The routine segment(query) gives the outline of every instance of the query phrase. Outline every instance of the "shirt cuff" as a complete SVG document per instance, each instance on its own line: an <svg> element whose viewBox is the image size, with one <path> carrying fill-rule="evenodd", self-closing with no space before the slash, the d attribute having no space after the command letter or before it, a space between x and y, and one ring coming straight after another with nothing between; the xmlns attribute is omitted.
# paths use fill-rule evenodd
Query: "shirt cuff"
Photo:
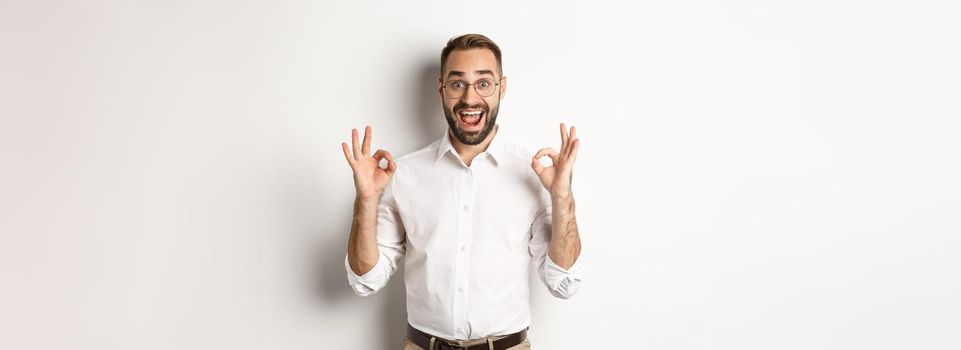
<svg viewBox="0 0 961 350"><path fill-rule="evenodd" d="M583 258L583 254L576 259L574 264L569 269L565 269L553 262L548 254L546 258L544 278L550 293L556 297L564 299L569 299L578 292L582 276L583 264L581 261Z"/></svg>
<svg viewBox="0 0 961 350"><path fill-rule="evenodd" d="M345 256L344 264L347 271L349 284L359 295L367 295L377 290L381 282L380 266L381 262L379 257L376 265L369 271L362 275L357 275L350 266L348 257Z"/></svg>
<svg viewBox="0 0 961 350"><path fill-rule="evenodd" d="M580 280L581 276L583 254L579 255L571 267L567 269L565 269L554 262L551 258L549 254L547 254L547 267L555 273L555 274L560 275L574 277Z"/></svg>

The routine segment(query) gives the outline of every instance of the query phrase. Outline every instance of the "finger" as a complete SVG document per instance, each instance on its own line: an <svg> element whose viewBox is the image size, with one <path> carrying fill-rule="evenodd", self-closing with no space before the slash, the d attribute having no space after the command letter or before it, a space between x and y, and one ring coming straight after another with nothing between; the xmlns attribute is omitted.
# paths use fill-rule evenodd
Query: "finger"
<svg viewBox="0 0 961 350"><path fill-rule="evenodd" d="M552 160L552 165L556 165L558 160L558 152L552 148L548 147L549 148L544 148L540 150L535 154L534 159L538 159L546 155L547 156Z"/></svg>
<svg viewBox="0 0 961 350"><path fill-rule="evenodd" d="M359 160L361 159L361 155L360 150L361 152L360 144L358 138L358 132L356 128L352 129L352 140L353 152L355 160Z"/></svg>
<svg viewBox="0 0 961 350"><path fill-rule="evenodd" d="M564 123L560 123L560 132L562 143L562 145L567 143L568 139L568 134L566 126Z"/></svg>
<svg viewBox="0 0 961 350"><path fill-rule="evenodd" d="M362 148L362 155L366 155L370 154L370 150L372 133L372 129L369 125L365 127L365 131Z"/></svg>
<svg viewBox="0 0 961 350"><path fill-rule="evenodd" d="M568 158L571 163L575 161L579 144L579 139L574 139L572 143L571 151L569 156Z"/></svg>
<svg viewBox="0 0 961 350"><path fill-rule="evenodd" d="M388 153L388 165L386 170L388 174L388 175L392 175L396 170L397 168L397 164L393 159Z"/></svg>
<svg viewBox="0 0 961 350"><path fill-rule="evenodd" d="M384 159L389 156L389 152L386 152L388 151L382 149L378 149L373 155L373 158L377 159L378 161L382 159Z"/></svg>
<svg viewBox="0 0 961 350"><path fill-rule="evenodd" d="M347 160L350 166L353 167L354 165L354 159L350 152L349 148L346 142L342 142L342 147L345 157Z"/></svg>
<svg viewBox="0 0 961 350"><path fill-rule="evenodd" d="M543 171L544 167L540 162L538 158L534 157L532 160L531 166L535 172L536 174L540 174Z"/></svg>
<svg viewBox="0 0 961 350"><path fill-rule="evenodd" d="M561 122L560 126L561 142L561 151L563 154L566 149L566 146L568 142L568 136L565 124Z"/></svg>
<svg viewBox="0 0 961 350"><path fill-rule="evenodd" d="M389 175L393 174L397 167L396 163L393 159L392 155L387 151L382 149L378 149L373 156L374 158L378 160L378 166L379 168L379 163L381 159L387 159L387 165L386 170Z"/></svg>
<svg viewBox="0 0 961 350"><path fill-rule="evenodd" d="M567 149L565 150L566 152L564 156L566 157L570 157L570 154L572 150L572 146L574 141L576 137L576 130L574 126L571 126L568 141Z"/></svg>
<svg viewBox="0 0 961 350"><path fill-rule="evenodd" d="M555 156L558 154L557 151L550 147L540 149L534 156L535 159L543 157L545 155L551 156Z"/></svg>

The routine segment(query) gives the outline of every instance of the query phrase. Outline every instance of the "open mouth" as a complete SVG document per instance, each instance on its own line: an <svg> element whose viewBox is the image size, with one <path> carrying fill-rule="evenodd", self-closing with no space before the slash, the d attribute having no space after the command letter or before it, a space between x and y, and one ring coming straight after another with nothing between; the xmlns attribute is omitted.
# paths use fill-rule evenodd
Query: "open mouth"
<svg viewBox="0 0 961 350"><path fill-rule="evenodd" d="M481 110L464 109L457 112L459 118L461 123L465 126L465 129L473 129L480 128L483 120L486 113Z"/></svg>

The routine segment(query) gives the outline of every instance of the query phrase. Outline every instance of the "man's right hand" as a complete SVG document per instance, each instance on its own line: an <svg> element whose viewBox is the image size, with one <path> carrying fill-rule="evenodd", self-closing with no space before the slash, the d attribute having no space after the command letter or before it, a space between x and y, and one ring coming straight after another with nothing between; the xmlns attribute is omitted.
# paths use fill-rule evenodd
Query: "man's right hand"
<svg viewBox="0 0 961 350"><path fill-rule="evenodd" d="M371 126L366 126L362 146L358 140L358 129L352 129L352 153L346 142L342 144L343 152L353 172L355 187L358 199L363 200L376 200L382 194L397 166L389 152L380 148L371 156L370 151L372 131ZM380 160L385 158L388 162L386 169L380 167Z"/></svg>

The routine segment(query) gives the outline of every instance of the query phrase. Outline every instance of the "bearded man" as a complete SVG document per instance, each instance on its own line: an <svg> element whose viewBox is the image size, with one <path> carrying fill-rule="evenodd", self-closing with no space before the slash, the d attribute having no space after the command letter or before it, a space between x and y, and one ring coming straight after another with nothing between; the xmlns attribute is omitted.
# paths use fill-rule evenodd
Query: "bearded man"
<svg viewBox="0 0 961 350"><path fill-rule="evenodd" d="M579 144L574 128L560 124L561 149L544 148L532 155L498 134L500 127L496 122L500 104L506 93L507 80L503 73L500 48L486 36L469 34L451 39L441 53L441 71L437 87L449 128L442 138L421 149L396 159L383 148L370 155L372 127L366 126L362 143L356 129L352 130L352 147L342 143L343 152L353 172L356 195L345 266L351 288L362 297L380 290L404 260L408 321L404 349L531 349L527 333L530 322L529 279L531 263L552 295L566 299L576 294L581 280L580 242L571 187L572 171ZM552 166L543 166L539 159L549 156ZM379 166L386 159L386 167Z"/></svg>

